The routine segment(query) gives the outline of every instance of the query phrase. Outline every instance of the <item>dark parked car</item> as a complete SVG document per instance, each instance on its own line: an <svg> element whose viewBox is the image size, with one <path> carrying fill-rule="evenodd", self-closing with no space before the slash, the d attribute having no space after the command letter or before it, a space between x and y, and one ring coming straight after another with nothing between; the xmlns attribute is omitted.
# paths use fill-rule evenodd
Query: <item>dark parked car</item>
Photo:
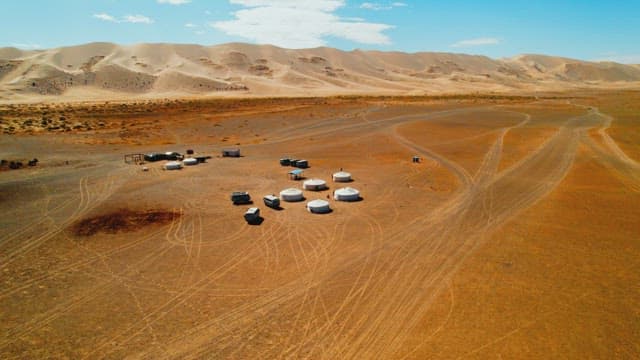
<svg viewBox="0 0 640 360"><path fill-rule="evenodd" d="M272 208L277 209L279 209L280 205L280 200L277 196L273 195L265 195L263 199L265 205Z"/></svg>
<svg viewBox="0 0 640 360"><path fill-rule="evenodd" d="M252 203L251 198L248 192L233 192L231 196L231 201L232 201L234 205L245 204L250 204Z"/></svg>
<svg viewBox="0 0 640 360"><path fill-rule="evenodd" d="M153 162L157 161L166 160L166 158L165 154L161 153L150 153L144 155L144 160L148 162Z"/></svg>
<svg viewBox="0 0 640 360"><path fill-rule="evenodd" d="M183 157L180 153L174 152L166 152L165 155L165 159L168 160L174 161L183 159Z"/></svg>

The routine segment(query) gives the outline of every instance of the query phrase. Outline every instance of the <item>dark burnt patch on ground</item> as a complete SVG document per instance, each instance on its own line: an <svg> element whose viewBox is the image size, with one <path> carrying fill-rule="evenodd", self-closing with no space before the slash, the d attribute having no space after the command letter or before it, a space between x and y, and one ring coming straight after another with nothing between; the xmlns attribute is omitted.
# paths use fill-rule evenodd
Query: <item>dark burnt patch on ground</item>
<svg viewBox="0 0 640 360"><path fill-rule="evenodd" d="M167 224L180 216L180 213L174 211L160 210L144 210L144 211L125 209L120 209L109 213L84 219L74 224L71 228L72 233L77 236L86 237L99 233L113 234L123 232L130 232L138 230L146 226Z"/></svg>

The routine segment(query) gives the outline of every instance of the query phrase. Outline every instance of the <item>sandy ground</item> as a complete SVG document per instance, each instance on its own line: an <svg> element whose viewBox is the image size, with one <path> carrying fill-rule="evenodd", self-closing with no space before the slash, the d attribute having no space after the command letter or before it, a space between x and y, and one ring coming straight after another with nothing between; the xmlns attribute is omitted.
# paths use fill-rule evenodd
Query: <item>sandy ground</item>
<svg viewBox="0 0 640 360"><path fill-rule="evenodd" d="M295 358L362 359L489 358L640 358L639 284L640 280L640 154L637 116L640 104L637 92L621 92L548 99L524 98L358 98L225 100L3 106L2 117L16 126L0 138L0 156L9 160L40 159L36 167L0 172L0 358ZM310 160L305 176L328 180L330 190L304 193L307 200L324 199L342 185L331 182L331 174L341 168L354 174L350 186L360 189L363 201L348 203L330 200L333 213L316 216L305 211L305 202L283 203L280 211L264 207L261 196L302 184L289 179L277 160L284 155ZM148 163L149 171L123 162L123 154L190 149L213 158L206 163L176 171L161 170L162 163ZM232 206L228 196L235 190L250 191L265 221L257 226L247 225L242 216L248 206ZM243 158L222 158L217 155L226 146L240 146ZM419 164L410 162L413 154L423 157ZM22 126L29 117L39 121Z"/></svg>

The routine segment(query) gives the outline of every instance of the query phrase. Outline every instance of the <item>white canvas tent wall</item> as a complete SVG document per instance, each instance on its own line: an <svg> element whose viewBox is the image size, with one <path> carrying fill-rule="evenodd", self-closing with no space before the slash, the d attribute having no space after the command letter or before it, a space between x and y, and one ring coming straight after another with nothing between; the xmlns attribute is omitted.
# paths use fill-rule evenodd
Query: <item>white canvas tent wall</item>
<svg viewBox="0 0 640 360"><path fill-rule="evenodd" d="M307 190L317 191L326 189L327 187L326 183L324 180L318 179L310 179L305 181L304 180L303 187L306 191Z"/></svg>
<svg viewBox="0 0 640 360"><path fill-rule="evenodd" d="M280 198L284 201L290 202L301 201L303 200L303 194L302 190L294 188L287 188L289 189L282 190L280 193Z"/></svg>
<svg viewBox="0 0 640 360"><path fill-rule="evenodd" d="M351 175L350 173L342 171L341 171L333 174L333 181L336 182L349 182L352 180Z"/></svg>
<svg viewBox="0 0 640 360"><path fill-rule="evenodd" d="M180 162L176 161L169 161L171 162L167 162L164 166L166 170L178 170L182 168L182 164Z"/></svg>
<svg viewBox="0 0 640 360"><path fill-rule="evenodd" d="M360 192L356 189L348 187L344 187L346 188L341 188L334 191L334 198L335 200L344 201L356 201L360 199Z"/></svg>
<svg viewBox="0 0 640 360"><path fill-rule="evenodd" d="M240 157L240 149L238 148L226 148L222 150L222 156L225 157Z"/></svg>
<svg viewBox="0 0 640 360"><path fill-rule="evenodd" d="M183 160L183 164L186 166L188 166L197 165L199 163L197 159L193 158L186 158Z"/></svg>
<svg viewBox="0 0 640 360"><path fill-rule="evenodd" d="M312 213L327 213L331 211L331 209L329 204L330 203L325 200L317 199L318 200L313 200L307 203L307 210Z"/></svg>

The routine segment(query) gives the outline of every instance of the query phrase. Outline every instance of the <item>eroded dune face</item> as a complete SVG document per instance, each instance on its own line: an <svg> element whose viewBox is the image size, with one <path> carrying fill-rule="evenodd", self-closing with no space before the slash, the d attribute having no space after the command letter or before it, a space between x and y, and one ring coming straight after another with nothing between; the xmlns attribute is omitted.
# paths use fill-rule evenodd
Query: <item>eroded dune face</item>
<svg viewBox="0 0 640 360"><path fill-rule="evenodd" d="M509 59L496 60L488 57L446 53L411 53L368 51L342 51L330 48L291 50L271 46L234 43L208 47L197 45L163 44L141 44L124 46L108 43L92 43L83 45L38 51L24 51L13 48L0 48L0 100L7 101L50 95L96 99L138 96L231 94L238 95L274 95L380 93L409 94L418 92L441 93L485 91L497 91L501 92L584 87L627 87L640 82L640 70L637 66L612 63L596 63L542 55L524 55Z"/></svg>
<svg viewBox="0 0 640 360"><path fill-rule="evenodd" d="M16 104L0 106L4 118L27 119L43 114L49 126L78 122L81 126L38 132L25 124L24 132L0 135L0 158L12 160L40 159L36 166L0 171L0 358L38 358L251 359L266 358L393 359L522 357L524 348L530 358L640 358L638 319L640 271L640 136L638 120L640 93L616 91L541 98L512 96L283 98L180 100L66 104ZM277 210L263 206L260 197L304 184L286 177L291 168L280 164L283 155L310 161L303 176L325 180L330 189L316 191L300 190L307 201L283 202ZM124 163L124 154L189 150L211 159L178 171L163 170L163 162ZM360 191L360 202L334 201L331 195L341 186L330 177L341 168L353 175L348 185ZM317 216L304 209L308 201L328 199L332 212ZM234 191L249 191L255 204L236 207L228 198ZM249 207L257 206L264 221L253 227L242 218ZM241 146L242 158L221 157L222 148Z"/></svg>

